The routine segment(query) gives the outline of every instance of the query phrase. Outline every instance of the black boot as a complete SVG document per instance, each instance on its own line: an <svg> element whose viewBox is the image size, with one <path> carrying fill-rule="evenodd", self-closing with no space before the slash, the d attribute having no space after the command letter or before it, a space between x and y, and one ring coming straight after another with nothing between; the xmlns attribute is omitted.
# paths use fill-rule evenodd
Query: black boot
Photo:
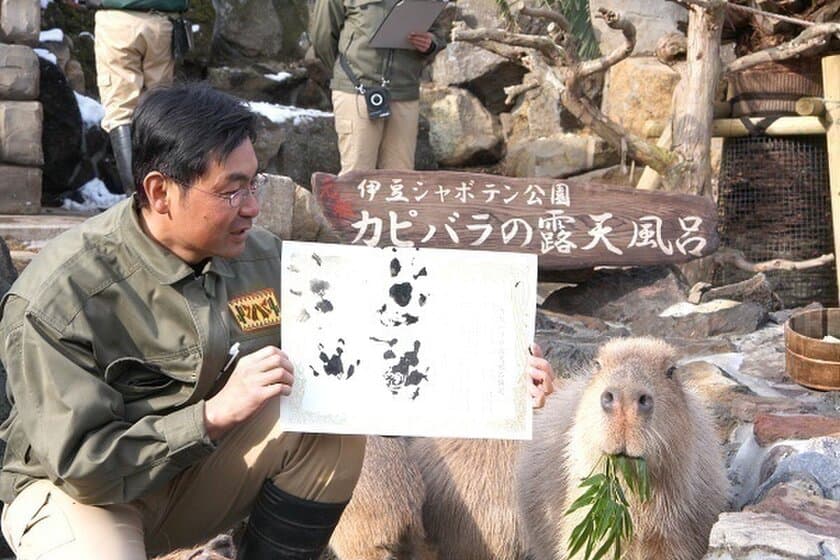
<svg viewBox="0 0 840 560"><path fill-rule="evenodd" d="M131 126L126 124L117 127L110 131L109 135L113 152L115 157L118 172L123 189L126 194L132 194L135 190L135 185L132 173L132 155Z"/></svg>
<svg viewBox="0 0 840 560"><path fill-rule="evenodd" d="M275 486L271 481L266 480L256 500L237 556L237 560L317 560L326 547L347 503L329 503L310 501L287 494Z"/></svg>

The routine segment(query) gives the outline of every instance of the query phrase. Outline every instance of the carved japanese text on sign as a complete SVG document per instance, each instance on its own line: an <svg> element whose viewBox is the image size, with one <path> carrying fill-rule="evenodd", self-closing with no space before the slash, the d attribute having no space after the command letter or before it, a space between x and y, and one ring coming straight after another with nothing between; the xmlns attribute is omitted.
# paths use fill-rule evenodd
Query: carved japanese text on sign
<svg viewBox="0 0 840 560"><path fill-rule="evenodd" d="M711 201L699 196L641 191L569 180L508 178L489 175L448 172L365 171L338 176L317 173L313 178L314 190L325 216L346 243L374 246L464 248L538 253L543 268L577 268L585 266L650 264L687 261L713 252L717 248L716 209Z"/></svg>

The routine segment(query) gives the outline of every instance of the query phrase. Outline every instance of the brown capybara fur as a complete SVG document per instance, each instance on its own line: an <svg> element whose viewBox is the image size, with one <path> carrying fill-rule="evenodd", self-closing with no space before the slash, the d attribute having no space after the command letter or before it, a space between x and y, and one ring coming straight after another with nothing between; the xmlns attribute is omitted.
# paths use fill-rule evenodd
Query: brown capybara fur
<svg viewBox="0 0 840 560"><path fill-rule="evenodd" d="M518 515L515 508L513 478L517 442L503 440L415 439L409 445L409 454L419 467L426 487L426 498L423 508L423 519L428 539L434 545L441 560L519 560L525 557L518 531Z"/></svg>
<svg viewBox="0 0 840 560"><path fill-rule="evenodd" d="M581 493L579 482L588 477L604 454L622 454L645 459L650 473L651 499L641 505L628 494L635 535L626 547L628 559L697 560L705 554L712 525L726 506L728 486L720 446L710 417L697 397L682 384L674 367L674 350L661 340L650 338L630 338L611 341L599 350L593 375L566 383L535 418L534 439L523 445L516 467L517 490L526 544L534 557L543 560L565 560L570 533L585 514L585 509L565 518L563 514Z"/></svg>
<svg viewBox="0 0 840 560"><path fill-rule="evenodd" d="M331 551L341 560L435 560L436 556L426 542L422 521L422 506L424 494L424 486L419 470L408 461L405 439L370 436L368 440L361 474L353 495L338 524L330 542Z"/></svg>

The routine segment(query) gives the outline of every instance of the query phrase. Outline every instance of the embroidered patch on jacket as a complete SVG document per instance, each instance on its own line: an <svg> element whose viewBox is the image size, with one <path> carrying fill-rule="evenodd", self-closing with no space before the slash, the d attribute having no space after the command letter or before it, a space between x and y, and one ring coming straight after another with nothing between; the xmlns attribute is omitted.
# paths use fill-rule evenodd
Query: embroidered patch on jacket
<svg viewBox="0 0 840 560"><path fill-rule="evenodd" d="M274 289L268 288L256 292L252 292L236 298L228 302L229 309L243 332L249 332L280 325L281 321L280 307Z"/></svg>

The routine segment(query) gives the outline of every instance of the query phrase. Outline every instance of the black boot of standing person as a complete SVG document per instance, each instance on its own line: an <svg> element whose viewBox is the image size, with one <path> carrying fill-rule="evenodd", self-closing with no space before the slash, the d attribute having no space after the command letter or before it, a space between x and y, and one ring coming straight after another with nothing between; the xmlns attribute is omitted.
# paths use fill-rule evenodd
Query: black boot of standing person
<svg viewBox="0 0 840 560"><path fill-rule="evenodd" d="M126 194L131 195L135 190L135 185L132 172L132 151L131 126L127 124L112 129L109 133L111 143L117 166L117 168L123 190Z"/></svg>
<svg viewBox="0 0 840 560"><path fill-rule="evenodd" d="M332 534L348 502L335 503L319 502L304 499L285 493L268 479L264 484L251 513L245 534L237 556L238 560L318 560L328 544Z"/></svg>

